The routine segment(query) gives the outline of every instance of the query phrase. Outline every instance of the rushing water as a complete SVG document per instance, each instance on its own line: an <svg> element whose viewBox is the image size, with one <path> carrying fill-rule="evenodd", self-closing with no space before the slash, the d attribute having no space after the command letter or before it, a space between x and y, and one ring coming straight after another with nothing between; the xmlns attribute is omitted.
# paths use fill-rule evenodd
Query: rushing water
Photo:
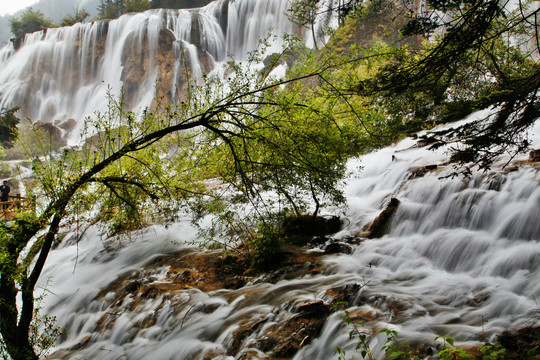
<svg viewBox="0 0 540 360"><path fill-rule="evenodd" d="M102 239L96 226L84 231L76 227L51 254L39 286L47 289L43 305L46 313L57 316L58 323L67 330L56 349L59 359L198 359L205 355L218 359L234 359L226 353L237 331L245 322L262 324L241 343L240 353L256 352L256 340L275 324L290 317L293 305L316 300L330 301L327 289L354 284L362 285L351 302L351 311L362 315L367 329L395 328L404 342L431 344L437 335L450 335L463 342L491 338L505 329L515 329L538 322L540 290L540 174L536 168L522 163L513 171L499 169L504 160L488 173L473 173L471 178L451 177L455 169L447 163L447 154L415 147L412 139L368 155L350 163L354 175L346 189L349 207L344 211L348 225L336 238L353 236L378 215L392 196L401 201L384 237L355 244L351 255L325 255L323 272L273 284L256 280L235 290L202 291L194 284L192 289L143 298L134 294L118 300L118 289L108 286L118 278L132 273L148 284L168 285L168 266L144 268L152 259L190 247L185 244L198 240L187 219L167 228L154 226L121 244ZM132 107L148 106L155 94L153 84L163 82L162 50L157 46L165 28L172 36L174 61L169 91L175 94L184 55L193 75L200 76L231 57L242 62L247 51L254 49L271 26L279 34L299 31L282 15L289 5L286 0L237 0L216 2L197 10L154 10L139 14L128 14L114 21L88 23L28 35L22 47L16 51L9 46L0 50L0 107L24 104L24 114L36 120L53 121L73 118L79 121L97 110L106 109L108 88L116 92L129 81L129 60L137 59L144 70L130 91ZM319 337L295 355L295 359L335 359L334 348L338 344L353 353L340 312L329 316ZM412 169L430 164L438 167L421 177L411 178ZM370 340L373 350L379 350L384 340L377 336ZM540 147L540 126L535 127L534 145Z"/></svg>
<svg viewBox="0 0 540 360"><path fill-rule="evenodd" d="M116 289L97 297L98 293L119 276L138 270L137 278L153 284L167 283L167 266L141 270L143 266L160 255L174 252L186 247L185 243L196 239L196 234L187 221L178 223L169 229L154 227L123 244L108 243L101 240L96 229L91 227L75 244L76 230L51 254L41 282L48 282L48 294L45 299L45 311L57 316L60 324L69 330L57 349L61 351L85 342L83 349L63 353L59 358L82 359L199 359L205 354L217 359L234 359L224 353L231 344L234 332L245 322L263 323L261 327L242 342L242 352L254 351L256 337L271 326L291 316L289 309L295 304L317 300L330 301L326 290L353 284L362 285L351 303L351 312L362 314L367 329L395 328L403 342L432 344L436 336L449 335L461 342L491 340L502 331L532 325L538 321L540 290L540 172L526 162L508 170L499 168L503 161L488 172L474 172L470 179L449 176L455 171L443 151L435 152L416 147L413 140L405 140L400 143L351 162L351 171L362 167L349 182L346 191L349 205L345 212L349 224L335 238L353 235L378 214L390 197L398 198L401 202L391 221L387 234L379 239L365 240L354 246L351 254L325 256L323 273L275 283L253 281L236 290L201 291L194 283L192 289L142 299L140 294L129 296L118 302ZM295 355L294 359L335 359L334 346L342 346L354 355L340 312L329 316L319 337ZM422 177L411 178L411 169L428 165L439 166ZM376 351L383 345L383 338L375 335L370 346ZM536 146L540 145L540 126L536 126L534 139ZM111 323L103 328L104 317Z"/></svg>

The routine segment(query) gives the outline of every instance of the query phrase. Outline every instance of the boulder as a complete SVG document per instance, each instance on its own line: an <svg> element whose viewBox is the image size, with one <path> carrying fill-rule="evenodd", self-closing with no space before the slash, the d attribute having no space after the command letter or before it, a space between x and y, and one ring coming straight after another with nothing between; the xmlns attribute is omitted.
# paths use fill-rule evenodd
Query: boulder
<svg viewBox="0 0 540 360"><path fill-rule="evenodd" d="M540 149L536 149L529 152L529 161L534 162L540 162Z"/></svg>
<svg viewBox="0 0 540 360"><path fill-rule="evenodd" d="M372 238L378 238L383 236L391 217L397 209L399 205L400 201L396 198L391 198L390 201L383 211L379 214L375 220L365 226L361 231L355 235L359 237Z"/></svg>
<svg viewBox="0 0 540 360"><path fill-rule="evenodd" d="M433 164L435 165L428 165L420 167L414 168L411 172L409 179L419 178L424 176L429 172L434 170L437 169L437 165Z"/></svg>
<svg viewBox="0 0 540 360"><path fill-rule="evenodd" d="M38 122L34 123L34 128L39 131L42 131L49 134L52 138L54 140L60 141L62 138L62 131L57 127L54 124L42 121L36 121Z"/></svg>

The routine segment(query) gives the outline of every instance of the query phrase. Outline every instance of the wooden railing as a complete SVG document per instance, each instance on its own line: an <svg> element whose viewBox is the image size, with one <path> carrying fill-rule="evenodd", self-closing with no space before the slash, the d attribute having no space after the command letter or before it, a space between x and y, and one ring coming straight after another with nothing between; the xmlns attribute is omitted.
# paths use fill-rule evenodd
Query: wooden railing
<svg viewBox="0 0 540 360"><path fill-rule="evenodd" d="M8 197L8 201L0 201L0 221L10 220L14 219L20 214L27 211L34 211L34 203L33 199L28 198L24 198L19 195L13 197Z"/></svg>

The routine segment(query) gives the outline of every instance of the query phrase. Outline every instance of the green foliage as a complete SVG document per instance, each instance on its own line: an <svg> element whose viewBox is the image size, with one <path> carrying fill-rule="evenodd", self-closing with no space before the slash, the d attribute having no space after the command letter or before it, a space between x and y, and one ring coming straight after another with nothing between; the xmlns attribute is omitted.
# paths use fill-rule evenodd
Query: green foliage
<svg viewBox="0 0 540 360"><path fill-rule="evenodd" d="M303 1L294 2L288 12L289 19L293 22L301 26L311 25L315 22L317 14L319 0L301 0Z"/></svg>
<svg viewBox="0 0 540 360"><path fill-rule="evenodd" d="M411 131L428 128L437 123L460 119L473 111L497 106L499 111L496 115L436 136L439 141L436 146L459 141L465 145L455 148L455 159L462 161L473 161L486 169L497 156L505 152L515 153L525 150L529 144L524 133L540 114L540 106L536 94L540 84L540 68L533 55L538 49L536 40L536 27L531 25L536 12L532 2L525 2L516 10L511 12L500 7L500 3L495 0L477 1L434 1L429 3L436 9L452 10L447 15L448 21L434 24L431 18L418 17L406 27L405 32L430 34L437 26L445 31L436 32L434 41L420 51L411 47L398 49L386 53L386 64L379 68L375 76L359 81L353 89L364 95L374 96L396 122L401 121Z"/></svg>
<svg viewBox="0 0 540 360"><path fill-rule="evenodd" d="M140 12L145 11L151 8L151 5L149 0L124 0L125 10L126 13L133 12Z"/></svg>
<svg viewBox="0 0 540 360"><path fill-rule="evenodd" d="M22 124L17 128L18 134L18 141L14 143L13 147L5 150L6 159L13 160L22 160L45 154L50 155L66 145L65 140L57 136L58 134L54 132L52 124L38 123L33 124Z"/></svg>
<svg viewBox="0 0 540 360"><path fill-rule="evenodd" d="M98 5L98 19L102 20L111 19L116 19L124 13L124 4L123 0L100 0L100 2Z"/></svg>
<svg viewBox="0 0 540 360"><path fill-rule="evenodd" d="M195 178L216 177L223 182L223 195L218 195L216 190L204 200L208 205L198 204L197 208L207 210L198 213L196 218L203 219L209 214L216 216L211 231L205 232L206 238L218 242L230 251L241 252L240 257L251 256L260 253L253 249L260 245L253 239L269 240L272 249L277 247L275 237L258 237L257 226L280 214L294 212L297 216L311 210L315 219L321 208L331 205L338 206L344 203L341 183L348 175L346 169L346 161L366 148L370 136L354 112L366 104L360 99L355 104L325 85L337 75L329 71L318 69L314 59L309 57L293 70L283 89L271 85L275 80L266 78L253 82L258 75L249 66L241 67L233 62L229 64L233 75L229 78L226 86L217 79L208 79L210 86L204 88L202 95L190 94L196 98L202 98L211 103L215 101L222 110L214 116L219 121L210 125L219 131L207 132L196 137L198 148L205 150L196 152L198 174L192 171ZM251 93L256 88L266 89L246 97L244 105L238 106L234 94L245 92ZM375 124L376 114L372 111L370 121L371 126ZM282 222L276 220L271 228L278 228ZM280 56L274 56L273 61L280 62ZM273 196L263 195L271 189ZM262 52L254 52L252 56L258 57ZM316 73L311 77L302 74ZM301 77L302 81L290 80Z"/></svg>
<svg viewBox="0 0 540 360"><path fill-rule="evenodd" d="M33 348L36 349L37 356L44 357L54 345L57 339L60 337L64 330L63 328L56 325L56 317L43 314L43 310L40 303L43 301L44 295L34 299L35 303L33 320L30 329L30 342Z"/></svg>
<svg viewBox="0 0 540 360"><path fill-rule="evenodd" d="M63 328L56 325L56 317L47 315L43 313L43 309L41 304L45 295L42 295L35 299L35 305L33 319L30 326L29 335L30 343L35 350L37 355L40 357L45 357L54 345L57 339L60 337L64 330ZM7 350L6 345L2 337L0 335L0 354L3 359L10 359L9 354Z"/></svg>
<svg viewBox="0 0 540 360"><path fill-rule="evenodd" d="M349 307L347 302L339 302L332 305L331 310L334 311L338 311L344 307L344 314L342 317L343 322L351 329L348 334L350 340L356 339L355 351L360 353L362 359L374 360L374 355L370 347L369 342L368 332L364 331L364 323L352 319L350 312L345 308ZM335 352L338 356L339 360L346 360L346 351L339 347L335 347Z"/></svg>
<svg viewBox="0 0 540 360"><path fill-rule="evenodd" d="M455 346L454 340L449 336L439 336L434 339L435 343L441 340L443 349L439 351L437 355L440 360L503 360L508 359L508 351L500 343L487 343L475 349L467 349ZM384 328L374 333L384 335L386 339L384 344L381 350L385 352L385 359L392 360L418 360L423 359L427 356L422 348L413 348L408 344L401 344L398 340L398 335L397 331L388 328ZM339 302L331 306L333 311L337 311L344 308L343 322L350 328L349 335L349 339L356 340L355 351L360 353L362 359L374 359L376 355L372 351L369 344L368 332L364 329L364 324L352 318L350 312L346 309L349 305L345 302ZM346 360L346 352L342 348L338 347L334 350L340 360ZM539 347L531 348L527 353L527 359L534 359Z"/></svg>
<svg viewBox="0 0 540 360"><path fill-rule="evenodd" d="M12 176L12 171L10 167L6 164L3 161L5 157L5 155L4 151L0 146L0 178L7 178Z"/></svg>
<svg viewBox="0 0 540 360"><path fill-rule="evenodd" d="M71 26L77 23L81 23L85 21L90 15L85 9L79 11L73 16L69 16L69 15L63 18L60 24L60 26Z"/></svg>
<svg viewBox="0 0 540 360"><path fill-rule="evenodd" d="M34 11L31 7L18 18L11 18L10 21L11 31L15 37L14 43L16 48L20 46L26 34L44 30L48 28L54 27L58 26L51 21L52 20L47 19L43 13L39 11Z"/></svg>
<svg viewBox="0 0 540 360"><path fill-rule="evenodd" d="M15 115L19 108L20 107L15 107L10 109L2 108L0 111L0 146L7 148L13 147L14 144L18 136L18 130L17 126L20 121Z"/></svg>
<svg viewBox="0 0 540 360"><path fill-rule="evenodd" d="M507 350L500 344L495 344L487 343L481 346L477 349L476 354L463 348L455 347L453 339L447 336L442 337L438 337L434 340L436 341L441 338L443 339L446 347L446 342L451 346L441 351L437 354L441 360L502 360L507 359Z"/></svg>
<svg viewBox="0 0 540 360"><path fill-rule="evenodd" d="M290 20L294 23L301 26L308 26L313 30L316 21L324 18L325 13L332 12L337 12L341 26L343 23L345 18L353 13L362 2L359 0L349 0L339 1L336 5L329 8L320 5L321 1L319 0L302 0L293 2L288 10L287 14Z"/></svg>
<svg viewBox="0 0 540 360"><path fill-rule="evenodd" d="M254 253L251 257L252 266L256 269L260 270L272 268L279 264L283 254L282 248L283 236L279 228L277 227L266 224L259 225L258 231L253 241L253 245Z"/></svg>
<svg viewBox="0 0 540 360"><path fill-rule="evenodd" d="M100 0L98 7L98 19L102 20L109 19L114 19L119 17L124 14L132 12L142 12L147 10L151 8L151 4L149 0Z"/></svg>

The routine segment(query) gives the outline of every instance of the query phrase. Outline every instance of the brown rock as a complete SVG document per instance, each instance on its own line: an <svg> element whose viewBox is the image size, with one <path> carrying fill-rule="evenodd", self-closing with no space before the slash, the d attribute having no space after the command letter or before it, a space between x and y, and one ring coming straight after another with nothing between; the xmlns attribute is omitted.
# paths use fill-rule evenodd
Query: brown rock
<svg viewBox="0 0 540 360"><path fill-rule="evenodd" d="M529 152L529 161L534 162L540 162L540 149L536 149Z"/></svg>
<svg viewBox="0 0 540 360"><path fill-rule="evenodd" d="M513 332L509 331L505 331L498 337L498 341L507 351L505 359L517 360L518 359L537 359L538 355L530 357L529 351L536 348L536 350L533 355L538 354L540 347L540 327L535 327L531 326Z"/></svg>
<svg viewBox="0 0 540 360"><path fill-rule="evenodd" d="M40 121L36 121L38 122L34 123L34 128L37 130L42 131L49 134L53 139L53 140L60 141L62 137L62 131L57 127L54 124L46 122Z"/></svg>
<svg viewBox="0 0 540 360"><path fill-rule="evenodd" d="M337 242L331 242L330 244L326 245L323 249L326 254L333 254L338 253L351 254L352 250L351 246L348 245L343 243Z"/></svg>
<svg viewBox="0 0 540 360"><path fill-rule="evenodd" d="M71 118L63 122L60 122L57 126L62 129L68 132L72 131L76 126L77 125L77 121L75 119Z"/></svg>
<svg viewBox="0 0 540 360"><path fill-rule="evenodd" d="M409 179L419 178L424 176L429 172L434 170L437 169L438 166L434 164L435 165L428 165L420 167L414 168L416 169L411 170L411 175L410 173Z"/></svg>
<svg viewBox="0 0 540 360"><path fill-rule="evenodd" d="M391 198L389 203L386 207L378 216L374 221L366 225L361 231L355 235L359 237L374 238L378 238L382 236L386 230L387 225L391 218L391 217L397 209L399 205L400 201L396 198Z"/></svg>

